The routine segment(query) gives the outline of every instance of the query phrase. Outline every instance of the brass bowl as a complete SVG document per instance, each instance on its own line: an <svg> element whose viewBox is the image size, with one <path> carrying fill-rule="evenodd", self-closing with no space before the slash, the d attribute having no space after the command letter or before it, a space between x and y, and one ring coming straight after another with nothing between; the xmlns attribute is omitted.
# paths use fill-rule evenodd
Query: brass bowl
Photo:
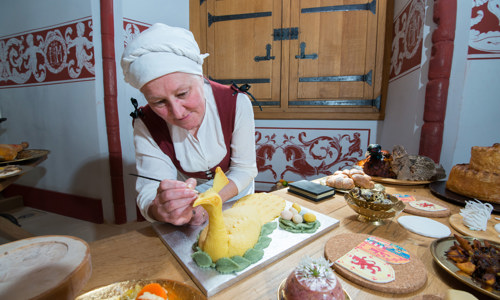
<svg viewBox="0 0 500 300"><path fill-rule="evenodd" d="M133 280L118 282L102 287L98 288L79 296L74 300L91 300L106 299L122 295L124 293L128 290L133 288L137 285L144 286L150 283L158 283L170 293L175 294L174 299L206 300L205 296L195 288L174 280L159 279L157 280Z"/></svg>
<svg viewBox="0 0 500 300"><path fill-rule="evenodd" d="M390 199L394 202L393 206L388 210L385 211L381 210L374 210L366 207L360 206L354 201L354 197L348 194L345 194L344 197L348 205L352 209L361 216L361 220L369 222L378 222L384 219L392 218L402 212L405 207L405 203L390 194Z"/></svg>
<svg viewBox="0 0 500 300"><path fill-rule="evenodd" d="M399 199L394 196L387 194L387 196L391 202L389 203L376 203L368 201L367 201L361 197L359 198L349 195L354 203L355 203L360 207L361 207L376 211L387 211L391 209L399 200Z"/></svg>

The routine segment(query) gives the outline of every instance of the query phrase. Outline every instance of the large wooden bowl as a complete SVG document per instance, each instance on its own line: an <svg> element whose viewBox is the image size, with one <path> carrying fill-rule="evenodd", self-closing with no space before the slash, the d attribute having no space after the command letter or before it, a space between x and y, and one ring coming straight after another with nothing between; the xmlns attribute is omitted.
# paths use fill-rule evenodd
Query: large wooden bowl
<svg viewBox="0 0 500 300"><path fill-rule="evenodd" d="M37 299L41 300L50 299L74 299L89 279L91 274L91 264L89 247L87 243L79 238L68 236L41 236L24 239L9 243L0 246L0 299Z"/></svg>

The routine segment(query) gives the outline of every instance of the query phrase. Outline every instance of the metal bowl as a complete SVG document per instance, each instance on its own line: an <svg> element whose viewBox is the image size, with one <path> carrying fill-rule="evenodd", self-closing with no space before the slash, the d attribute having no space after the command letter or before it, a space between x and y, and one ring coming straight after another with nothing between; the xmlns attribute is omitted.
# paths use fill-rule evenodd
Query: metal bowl
<svg viewBox="0 0 500 300"><path fill-rule="evenodd" d="M399 199L394 196L387 194L387 196L391 202L389 203L378 203L367 201L361 197L356 197L352 195L349 195L354 203L355 203L360 207L366 208L375 211L387 211L391 209L399 200Z"/></svg>
<svg viewBox="0 0 500 300"><path fill-rule="evenodd" d="M382 220L395 217L401 213L405 207L405 203L391 195L391 199L394 203L389 210L374 210L366 207L360 206L354 201L354 197L349 194L345 194L344 197L349 207L359 214L359 220L367 222L372 222L378 225L383 223Z"/></svg>

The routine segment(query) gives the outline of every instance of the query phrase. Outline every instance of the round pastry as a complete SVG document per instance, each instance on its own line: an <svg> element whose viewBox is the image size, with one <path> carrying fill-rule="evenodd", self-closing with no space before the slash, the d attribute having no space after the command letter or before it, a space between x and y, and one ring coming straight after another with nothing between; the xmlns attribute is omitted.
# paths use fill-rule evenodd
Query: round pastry
<svg viewBox="0 0 500 300"><path fill-rule="evenodd" d="M498 188L500 185L500 174L492 172L480 171L470 168L470 164L460 164L453 166L450 172L448 181L446 183L446 188L449 190L462 195L482 200L500 203L500 189Z"/></svg>
<svg viewBox="0 0 500 300"><path fill-rule="evenodd" d="M329 261L322 257L315 259L306 256L288 277L285 284L284 291L284 298L287 300L301 300L306 299L315 300L319 299L330 300L345 300L345 295L340 283L334 272L331 268L331 264Z"/></svg>

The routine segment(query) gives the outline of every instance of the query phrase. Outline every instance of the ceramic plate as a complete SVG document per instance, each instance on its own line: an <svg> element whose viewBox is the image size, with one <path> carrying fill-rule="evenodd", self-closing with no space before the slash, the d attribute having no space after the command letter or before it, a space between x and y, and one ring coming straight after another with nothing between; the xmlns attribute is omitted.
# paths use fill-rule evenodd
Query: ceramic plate
<svg viewBox="0 0 500 300"><path fill-rule="evenodd" d="M496 299L500 299L500 291L491 290L487 290L481 286L481 283L475 281L469 276L463 273L457 268L453 262L447 259L445 252L453 245L456 240L454 237L447 237L436 240L431 244L430 249L434 259L438 265L460 281L473 288L487 295ZM471 242L475 239L483 243L484 239L473 238L464 236L464 238ZM487 241L494 245L499 246L499 244L489 240Z"/></svg>
<svg viewBox="0 0 500 300"><path fill-rule="evenodd" d="M169 299L181 299L200 300L207 298L195 288L176 281L164 279L159 279L157 280L134 280L118 282L102 287L98 288L79 296L74 300L90 300L107 299L113 297L120 296L128 290L133 288L137 285L144 286L150 283L158 283L168 291L169 295ZM173 293L176 297L170 297Z"/></svg>
<svg viewBox="0 0 500 300"><path fill-rule="evenodd" d="M278 293L277 298L279 300L286 300L285 296L284 295L284 290L286 279L284 279L281 283L278 289ZM345 300L351 300L350 296L349 295L345 289L343 289L345 297Z"/></svg>

